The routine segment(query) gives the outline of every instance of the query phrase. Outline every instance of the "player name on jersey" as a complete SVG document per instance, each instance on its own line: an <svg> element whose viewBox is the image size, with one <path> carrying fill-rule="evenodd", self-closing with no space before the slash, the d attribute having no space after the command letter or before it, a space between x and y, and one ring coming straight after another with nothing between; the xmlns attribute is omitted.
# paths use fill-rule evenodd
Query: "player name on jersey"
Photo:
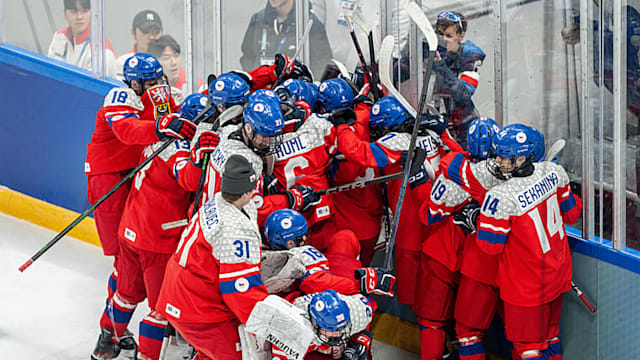
<svg viewBox="0 0 640 360"><path fill-rule="evenodd" d="M207 201L203 206L204 222L204 226L210 231L214 225L218 224L219 220L218 219L216 203L213 201Z"/></svg>
<svg viewBox="0 0 640 360"><path fill-rule="evenodd" d="M537 203L540 200L546 199L551 192L555 191L559 180L556 172L551 172L529 187L516 196L520 204L521 209L526 209Z"/></svg>
<svg viewBox="0 0 640 360"><path fill-rule="evenodd" d="M296 155L307 152L309 148L303 143L301 135L296 137L282 142L277 151L276 156L277 160L283 160Z"/></svg>

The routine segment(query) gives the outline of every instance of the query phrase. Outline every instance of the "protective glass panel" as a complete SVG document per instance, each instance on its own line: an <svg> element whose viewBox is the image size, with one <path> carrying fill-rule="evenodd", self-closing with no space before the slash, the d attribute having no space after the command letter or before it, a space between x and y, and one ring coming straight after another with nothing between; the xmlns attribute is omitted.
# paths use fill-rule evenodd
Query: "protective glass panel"
<svg viewBox="0 0 640 360"><path fill-rule="evenodd" d="M91 70L91 59L90 30L91 14L89 0L73 1L54 1L48 0L43 2L23 1L4 1L2 10L3 16L3 33L5 42L85 69Z"/></svg>
<svg viewBox="0 0 640 360"><path fill-rule="evenodd" d="M159 60L170 85L189 93L188 88L186 74L183 64L184 55L183 50L185 48L184 1L180 0L173 0L160 2L149 0L136 1L134 5L125 0L111 0L104 3L104 25L105 43L108 50L111 46L118 59L111 70L107 61L107 73L114 72L117 79L123 79L122 70L126 60L135 53L140 52L150 53Z"/></svg>
<svg viewBox="0 0 640 360"><path fill-rule="evenodd" d="M626 8L626 23L622 25L626 30L626 42L622 42L620 46L626 46L626 81L625 85L626 89L627 108L625 121L627 146L627 161L626 168L627 172L626 201L626 221L627 247L640 250L640 202L638 195L640 191L640 132L639 128L640 104L640 63L640 1L628 1Z"/></svg>

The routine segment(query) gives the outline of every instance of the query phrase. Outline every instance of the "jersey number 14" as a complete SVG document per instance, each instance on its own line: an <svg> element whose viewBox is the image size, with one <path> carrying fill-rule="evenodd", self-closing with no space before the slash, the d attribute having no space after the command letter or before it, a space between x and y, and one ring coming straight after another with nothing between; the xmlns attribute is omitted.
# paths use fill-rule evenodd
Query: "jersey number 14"
<svg viewBox="0 0 640 360"><path fill-rule="evenodd" d="M529 217L533 220L541 247L543 254L547 253L551 249L549 241L549 238L553 237L555 234L559 234L561 238L564 238L564 223L562 219L560 210L557 199L557 195L554 194L545 201L547 218L545 223L542 220L538 207L536 207L528 213Z"/></svg>

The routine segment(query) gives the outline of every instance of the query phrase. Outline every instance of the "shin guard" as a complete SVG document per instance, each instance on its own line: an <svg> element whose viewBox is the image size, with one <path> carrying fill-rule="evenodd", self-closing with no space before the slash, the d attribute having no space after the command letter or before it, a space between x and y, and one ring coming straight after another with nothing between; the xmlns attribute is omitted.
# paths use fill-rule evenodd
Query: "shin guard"
<svg viewBox="0 0 640 360"><path fill-rule="evenodd" d="M444 329L443 330L444 323L442 322L431 321L422 319L418 319L420 326L421 357L422 360L440 360L444 352L445 340L446 335Z"/></svg>
<svg viewBox="0 0 640 360"><path fill-rule="evenodd" d="M119 340L124 335L137 304L132 304L121 298L117 292L107 304L101 318L100 323L101 328L105 328L113 332L115 338Z"/></svg>
<svg viewBox="0 0 640 360"><path fill-rule="evenodd" d="M155 360L159 359L160 354L162 347L163 338L168 324L166 319L156 312L153 309L148 315L144 317L140 323L139 330L139 346L138 348L139 356L151 360Z"/></svg>

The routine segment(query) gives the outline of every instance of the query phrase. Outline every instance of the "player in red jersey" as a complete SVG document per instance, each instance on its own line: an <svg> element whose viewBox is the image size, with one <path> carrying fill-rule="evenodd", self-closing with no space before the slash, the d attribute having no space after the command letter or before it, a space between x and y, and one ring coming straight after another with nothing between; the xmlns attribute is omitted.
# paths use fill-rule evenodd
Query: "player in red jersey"
<svg viewBox="0 0 640 360"><path fill-rule="evenodd" d="M227 159L222 177L221 191L200 208L183 234L175 253L169 260L157 303L156 308L198 352L198 359L240 359L238 325L246 322L255 304L267 297L268 293L260 278L261 238L257 222L257 207L251 199L259 178L247 159L236 153Z"/></svg>
<svg viewBox="0 0 640 360"><path fill-rule="evenodd" d="M123 340L132 335L127 330L128 324L138 303L147 298L151 312L140 321L138 354L146 359L158 359L166 326L166 320L155 311L155 304L161 285L167 261L175 249L180 238L180 229L166 229L161 225L183 218L191 202L191 193L183 188L180 183L185 165L189 160L189 140L176 140L136 174L125 205L119 231L121 253L118 264L118 271L120 276L115 295L109 300L100 320L101 334L93 354L96 359L108 358L126 345L136 345L131 339ZM205 108L200 98L207 98L200 94L194 94L187 97L181 106L181 118L190 121ZM157 142L146 147L142 155L143 160L154 154L163 143ZM129 355L135 352L135 348L128 351ZM154 211L161 207L161 212Z"/></svg>
<svg viewBox="0 0 640 360"><path fill-rule="evenodd" d="M195 127L189 122L185 122L171 115L177 108L182 99L180 92L163 84L163 71L158 61L148 54L137 54L125 63L126 82L129 87L112 88L106 96L103 107L97 112L95 129L91 141L87 147L87 155L85 163L85 173L88 177L87 186L89 203L94 203L125 176L133 168L138 165L143 147L156 142L169 131L179 137L184 137L189 134L193 134ZM130 185L128 182L114 193L93 212L104 255L115 256L114 269L117 262L119 250L117 232ZM115 269L109 280L109 299L116 287L117 273ZM156 129L156 118L160 126Z"/></svg>
<svg viewBox="0 0 640 360"><path fill-rule="evenodd" d="M504 128L496 138L496 159L488 163L496 176L507 181L492 188L485 196L478 221L477 246L490 255L499 255L497 282L504 305L506 334L514 346L513 359L561 359L562 350L558 337L562 298L562 294L571 288L572 260L564 228L565 223L574 223L579 218L583 203L570 189L569 178L561 166L548 161L534 163L536 135L526 126L515 124Z"/></svg>
<svg viewBox="0 0 640 360"><path fill-rule="evenodd" d="M429 200L422 205L420 213L422 222L430 227L428 236L422 247L421 271L418 276L418 287L426 290L431 295L416 294L416 311L421 328L421 356L428 359L443 357L445 335L444 324L454 315L454 299L458 313L471 314L479 314L483 319L488 318L490 322L496 309L491 306L496 304L497 297L491 291L487 300L483 291L468 298L467 285L472 283L459 273L471 252L467 248L470 240L475 242L475 235L466 235L456 224L452 215L456 213L473 199L468 192L451 180L446 178L443 174L438 177L434 183ZM467 159L476 162L492 155L492 140L499 128L493 119L479 118L473 121L468 128L467 139L469 153L464 155ZM488 327L470 328L468 324L477 324L473 321L468 321L469 316L460 316L456 323L456 333L460 343L459 352L461 359L483 359L485 354L481 336ZM485 260L488 256L482 253L481 260ZM469 309L459 307L463 302ZM492 268L488 262L483 268ZM460 282L457 295L455 290ZM471 320L477 319L472 316Z"/></svg>

